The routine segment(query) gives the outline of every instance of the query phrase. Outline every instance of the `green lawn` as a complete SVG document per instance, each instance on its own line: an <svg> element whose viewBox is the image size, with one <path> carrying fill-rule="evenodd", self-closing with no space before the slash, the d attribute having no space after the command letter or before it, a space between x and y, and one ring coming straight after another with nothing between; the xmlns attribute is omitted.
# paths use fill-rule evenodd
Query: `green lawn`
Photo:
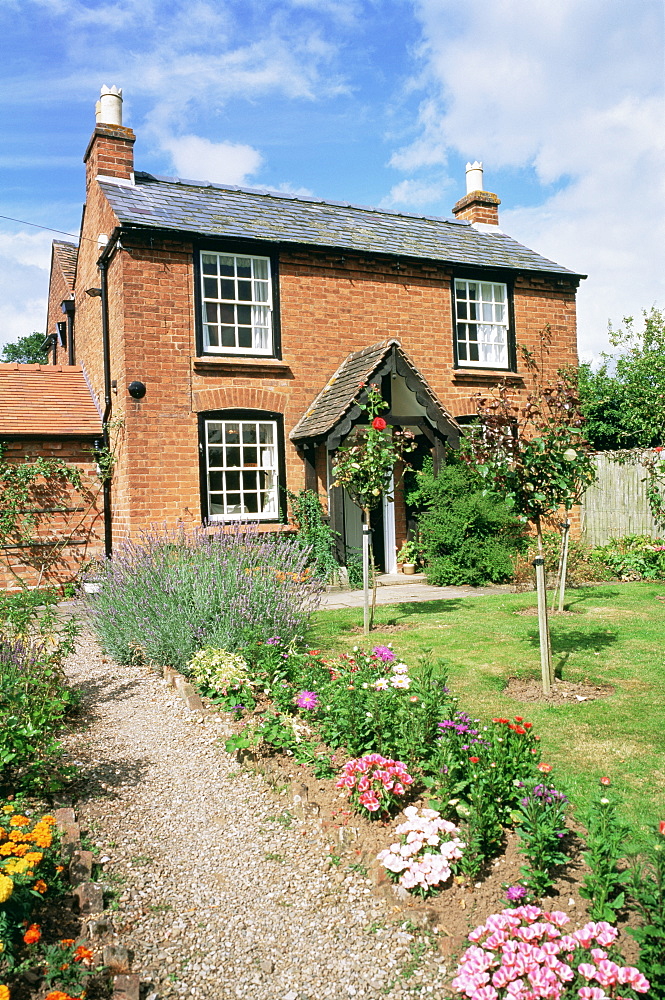
<svg viewBox="0 0 665 1000"><path fill-rule="evenodd" d="M619 585L607 584L568 591L566 606L571 614L551 619L552 647L557 674L567 681L588 681L612 686L610 695L596 700L550 707L509 697L503 692L508 677L540 677L537 617L515 613L536 606L535 593L475 597L377 607L377 626L370 636L369 645L391 642L399 655L413 665L421 651L430 647L447 662L450 686L460 699L459 707L482 719L519 715L532 722L542 738L543 760L556 766L550 777L579 805L599 788L598 779L605 774L611 778L613 794L621 801L623 812L637 831L665 817L665 600L665 584L636 583ZM368 646L362 635L362 608L320 612L314 617L310 641L324 653L343 652L356 644Z"/></svg>

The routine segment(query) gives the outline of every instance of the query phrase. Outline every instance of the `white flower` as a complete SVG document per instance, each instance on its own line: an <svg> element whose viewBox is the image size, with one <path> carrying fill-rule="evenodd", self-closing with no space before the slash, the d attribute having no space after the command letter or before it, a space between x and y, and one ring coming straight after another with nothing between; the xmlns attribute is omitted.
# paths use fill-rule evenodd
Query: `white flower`
<svg viewBox="0 0 665 1000"><path fill-rule="evenodd" d="M409 668L404 662L400 662L392 665L392 670L394 674L407 674Z"/></svg>
<svg viewBox="0 0 665 1000"><path fill-rule="evenodd" d="M389 682L387 678L381 678L375 681L373 686L375 690L386 690L389 686Z"/></svg>
<svg viewBox="0 0 665 1000"><path fill-rule="evenodd" d="M390 680L392 687L399 689L407 689L410 687L411 681L408 676L403 676L398 674L394 674Z"/></svg>

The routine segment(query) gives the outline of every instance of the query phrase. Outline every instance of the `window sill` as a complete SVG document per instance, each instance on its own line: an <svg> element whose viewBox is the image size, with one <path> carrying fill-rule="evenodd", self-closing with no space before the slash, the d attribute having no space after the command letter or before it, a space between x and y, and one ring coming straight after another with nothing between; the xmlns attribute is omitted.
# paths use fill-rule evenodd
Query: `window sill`
<svg viewBox="0 0 665 1000"><path fill-rule="evenodd" d="M502 369L465 368L463 369L453 369L453 377L455 382L476 382L484 384L489 383L506 382L513 385L524 385L524 380L522 376L513 371Z"/></svg>
<svg viewBox="0 0 665 1000"><path fill-rule="evenodd" d="M260 372L291 373L291 368L290 362L268 357L254 357L230 356L218 357L207 356L193 358L193 366L195 371L240 372L248 373L254 371Z"/></svg>

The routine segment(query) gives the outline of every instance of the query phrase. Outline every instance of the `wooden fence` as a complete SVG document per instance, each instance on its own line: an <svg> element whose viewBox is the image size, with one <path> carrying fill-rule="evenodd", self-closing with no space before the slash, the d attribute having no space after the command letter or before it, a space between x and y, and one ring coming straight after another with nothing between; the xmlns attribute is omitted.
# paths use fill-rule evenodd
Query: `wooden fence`
<svg viewBox="0 0 665 1000"><path fill-rule="evenodd" d="M598 453L595 457L597 480L587 491L581 503L581 528L583 540L592 545L603 545L611 539L634 534L643 534L659 537L664 534L657 527L651 515L647 499L645 483L646 471L640 463L638 450L623 465L611 460L610 453Z"/></svg>

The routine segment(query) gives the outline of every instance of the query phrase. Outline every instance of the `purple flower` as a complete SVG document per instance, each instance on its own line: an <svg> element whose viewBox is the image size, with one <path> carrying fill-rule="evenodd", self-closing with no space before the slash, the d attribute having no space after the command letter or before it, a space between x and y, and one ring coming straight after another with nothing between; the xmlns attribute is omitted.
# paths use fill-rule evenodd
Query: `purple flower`
<svg viewBox="0 0 665 1000"><path fill-rule="evenodd" d="M274 637L267 639L266 642L267 645L276 645L280 644L282 640L279 636L274 636Z"/></svg>
<svg viewBox="0 0 665 1000"><path fill-rule="evenodd" d="M384 662L388 663L394 661L396 658L396 654L387 646L377 646L372 649L372 653L378 658Z"/></svg>
<svg viewBox="0 0 665 1000"><path fill-rule="evenodd" d="M506 893L506 899L510 902L518 902L524 899L527 894L527 890L525 886L519 885L515 885L507 888Z"/></svg>
<svg viewBox="0 0 665 1000"><path fill-rule="evenodd" d="M298 708L310 710L316 709L319 703L319 697L315 692L302 690L296 699L295 703Z"/></svg>

